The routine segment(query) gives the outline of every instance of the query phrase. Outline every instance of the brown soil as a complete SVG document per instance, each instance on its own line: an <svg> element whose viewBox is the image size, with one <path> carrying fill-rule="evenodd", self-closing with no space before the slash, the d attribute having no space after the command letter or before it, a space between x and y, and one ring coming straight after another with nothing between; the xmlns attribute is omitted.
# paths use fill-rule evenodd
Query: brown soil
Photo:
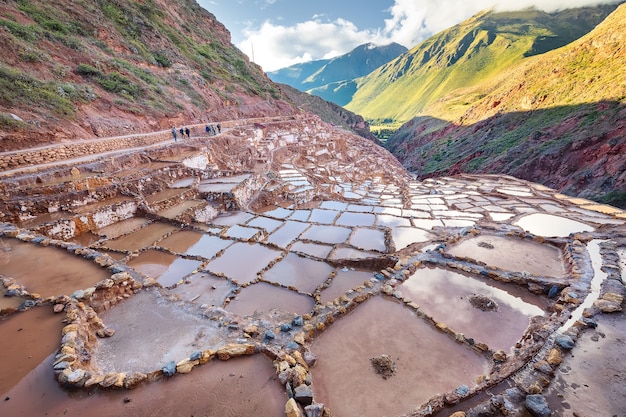
<svg viewBox="0 0 626 417"><path fill-rule="evenodd" d="M480 294L473 294L468 298L472 306L479 309L483 311L498 311L498 304L490 298Z"/></svg>
<svg viewBox="0 0 626 417"><path fill-rule="evenodd" d="M381 355L370 359L373 367L374 367L375 371L383 377L383 379L387 379L394 375L396 371L396 367L394 362L391 357L385 354Z"/></svg>

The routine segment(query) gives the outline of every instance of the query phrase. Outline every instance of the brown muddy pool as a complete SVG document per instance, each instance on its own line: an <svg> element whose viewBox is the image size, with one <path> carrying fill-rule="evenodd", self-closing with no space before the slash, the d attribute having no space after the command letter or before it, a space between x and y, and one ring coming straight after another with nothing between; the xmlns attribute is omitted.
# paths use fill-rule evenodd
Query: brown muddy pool
<svg viewBox="0 0 626 417"><path fill-rule="evenodd" d="M71 294L78 289L85 289L110 276L109 272L99 267L93 262L72 254L59 248L48 246L44 247L12 239L1 238L0 241L5 248L0 254L1 258L0 265L0 274L15 278L19 284L24 285L29 292L40 294L43 298L64 294Z"/></svg>
<svg viewBox="0 0 626 417"><path fill-rule="evenodd" d="M470 258L501 269L511 271L527 272L536 275L558 278L564 277L565 271L560 250L556 247L532 241L498 236L483 235L463 240L446 251L453 256Z"/></svg>
<svg viewBox="0 0 626 417"><path fill-rule="evenodd" d="M288 400L284 389L277 380L271 361L260 354L232 359L224 362L215 360L198 368L186 375L176 375L170 379L142 385L131 391L121 390L86 392L82 391L72 392L62 389L51 373L53 356L49 357L8 391L2 391L4 401L0 401L0 415L7 417L33 416L78 417L86 416L95 417L126 416L140 417L157 416L172 417L189 416L231 417L252 416L284 417L284 403Z"/></svg>
<svg viewBox="0 0 626 417"><path fill-rule="evenodd" d="M494 350L501 349L507 351L519 340L526 329L532 316L543 316L546 302L543 298L516 287L494 282L489 282L440 268L423 268L417 270L408 280L397 287L403 295L418 304L423 311L437 322L445 323L449 327L478 342L485 343ZM484 311L472 305L469 297L475 294L485 296L496 303L498 309Z"/></svg>
<svg viewBox="0 0 626 417"><path fill-rule="evenodd" d="M61 331L64 325L62 321L65 315L55 315L49 307L38 307L22 312L16 313L0 322L0 365L3 369L0 373L0 393L6 392L39 365L47 357L57 350L61 339ZM51 365L46 371L46 377L53 379ZM4 415L0 410L0 415Z"/></svg>
<svg viewBox="0 0 626 417"><path fill-rule="evenodd" d="M464 384L472 386L476 377L486 372L488 364L486 360L468 347L457 343L448 336L429 325L410 310L397 302L380 296L369 300L336 322L319 336L313 344L312 349L319 359L315 367L311 369L317 400L329 407L335 416L350 417L403 415L438 393L450 391ZM396 373L386 380L376 373L369 359L383 354L389 355L396 364Z"/></svg>

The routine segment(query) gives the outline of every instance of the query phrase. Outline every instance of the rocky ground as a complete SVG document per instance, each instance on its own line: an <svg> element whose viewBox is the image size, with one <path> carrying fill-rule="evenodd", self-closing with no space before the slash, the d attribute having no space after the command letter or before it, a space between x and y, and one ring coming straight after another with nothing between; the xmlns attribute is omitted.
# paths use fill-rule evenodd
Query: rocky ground
<svg viewBox="0 0 626 417"><path fill-rule="evenodd" d="M622 351L625 321L623 314L626 212L562 194L546 187L505 176L457 176L415 182L390 154L368 141L307 115L224 123L221 134L208 136L196 130L191 138L176 143L163 131L147 146L126 139L96 153L62 157L0 172L3 193L0 270L4 291L0 327L3 370L0 387L5 399L0 405L1 415L110 415L114 414L343 416L370 415L571 416L624 414Z"/></svg>

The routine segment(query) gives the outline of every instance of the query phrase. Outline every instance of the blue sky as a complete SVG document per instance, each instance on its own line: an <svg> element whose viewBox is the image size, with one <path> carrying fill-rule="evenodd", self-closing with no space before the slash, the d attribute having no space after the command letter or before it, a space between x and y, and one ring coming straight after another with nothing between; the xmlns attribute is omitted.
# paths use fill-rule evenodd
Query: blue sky
<svg viewBox="0 0 626 417"><path fill-rule="evenodd" d="M233 43L251 58L254 52L254 61L266 71L271 71L298 63L341 55L364 43L371 42L381 45L396 42L410 48L438 32L454 25L485 9L514 10L532 6L548 11L605 3L616 3L620 0L391 0L197 0L200 5L215 15L231 33Z"/></svg>

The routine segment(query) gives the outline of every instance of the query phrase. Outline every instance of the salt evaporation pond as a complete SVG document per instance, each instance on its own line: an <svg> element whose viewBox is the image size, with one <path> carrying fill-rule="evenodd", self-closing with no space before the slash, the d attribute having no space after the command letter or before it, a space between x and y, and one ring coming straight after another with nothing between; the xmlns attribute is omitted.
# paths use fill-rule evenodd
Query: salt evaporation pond
<svg viewBox="0 0 626 417"><path fill-rule="evenodd" d="M396 301L376 297L359 306L352 312L335 323L314 341L311 349L318 355L319 361L311 370L317 398L339 416L348 417L399 415L406 413L436 394L453 390L462 384L473 386L474 379L487 371L488 363L483 357L465 345L459 344L421 319L413 312ZM385 380L375 371L369 359L382 354L389 355L395 363L397 371L391 378Z"/></svg>
<svg viewBox="0 0 626 417"><path fill-rule="evenodd" d="M31 293L37 293L44 297L56 296L63 294L71 294L78 289L85 289L110 276L109 272L94 263L56 247L40 246L12 239L2 239L0 241L4 249L1 253L0 274L7 277L13 277Z"/></svg>
<svg viewBox="0 0 626 417"><path fill-rule="evenodd" d="M509 271L527 272L532 274L549 277L560 278L564 276L565 271L560 250L556 247L532 241L498 236L481 235L464 240L450 247L447 252L453 256L469 258Z"/></svg>
<svg viewBox="0 0 626 417"><path fill-rule="evenodd" d="M571 233L588 232L594 231L594 228L584 223L551 214L539 213L532 213L521 218L514 223L528 232L538 236L547 237L568 237Z"/></svg>
<svg viewBox="0 0 626 417"><path fill-rule="evenodd" d="M421 310L438 322L444 323L449 327L478 342L485 343L494 350L501 349L507 351L519 340L528 326L531 316L544 316L545 301L540 297L529 293L514 286L506 286L493 282L487 282L444 269L437 268L433 269L423 268L417 270L410 278L398 287L402 294L420 306ZM495 302L497 309L484 311L472 305L469 298L473 295L482 295Z"/></svg>
<svg viewBox="0 0 626 417"><path fill-rule="evenodd" d="M264 282L260 282L241 289L240 293L226 306L226 310L241 316L251 316L258 312L266 312L275 309L296 314L303 314L312 312L314 304L313 298L287 289L278 287Z"/></svg>

